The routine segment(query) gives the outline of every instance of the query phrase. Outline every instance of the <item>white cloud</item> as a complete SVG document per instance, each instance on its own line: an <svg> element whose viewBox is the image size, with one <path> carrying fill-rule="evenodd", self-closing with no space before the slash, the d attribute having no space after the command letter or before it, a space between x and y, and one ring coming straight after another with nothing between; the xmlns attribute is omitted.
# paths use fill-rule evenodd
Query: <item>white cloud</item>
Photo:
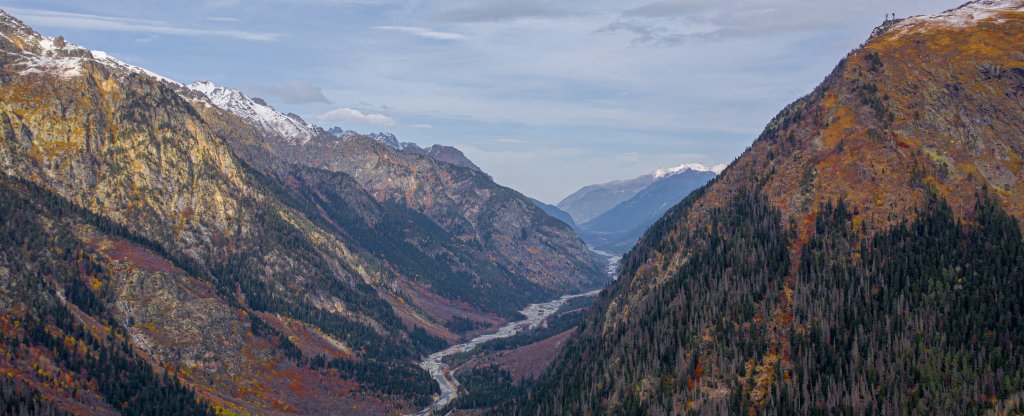
<svg viewBox="0 0 1024 416"><path fill-rule="evenodd" d="M440 17L446 20L465 22L485 22L506 21L530 18L546 18L561 17L569 15L568 11L555 5L551 0L518 0L514 1L502 0L485 0L464 7L452 9L440 13Z"/></svg>
<svg viewBox="0 0 1024 416"><path fill-rule="evenodd" d="M175 26L163 21L114 17L36 9L22 8L10 8L9 11L31 25L63 28L118 32L145 33L167 35L201 37L223 37L253 41L272 41L278 39L280 35L273 33L252 32L237 30L190 28Z"/></svg>
<svg viewBox="0 0 1024 416"><path fill-rule="evenodd" d="M345 107L347 108L340 108L324 113L316 118L326 121L344 121L357 123L381 125L382 126L393 126L397 124L395 119L387 115L376 113L365 113L359 110Z"/></svg>
<svg viewBox="0 0 1024 416"><path fill-rule="evenodd" d="M428 124L414 124L409 127L420 129L432 129L433 127L432 125Z"/></svg>
<svg viewBox="0 0 1024 416"><path fill-rule="evenodd" d="M463 40L467 38L465 36L457 33L443 32L435 31L427 28L408 26L378 26L374 29L390 31L395 31L410 34L414 36L436 40Z"/></svg>
<svg viewBox="0 0 1024 416"><path fill-rule="evenodd" d="M233 17L211 16L212 17L207 17L203 19L205 20L219 22L231 23L240 22L240 19Z"/></svg>
<svg viewBox="0 0 1024 416"><path fill-rule="evenodd" d="M289 104L311 104L320 103L329 104L330 100L324 95L321 88L308 82L307 81L288 81L283 85L278 86L274 85L251 85L248 89L257 94L263 94L271 96Z"/></svg>

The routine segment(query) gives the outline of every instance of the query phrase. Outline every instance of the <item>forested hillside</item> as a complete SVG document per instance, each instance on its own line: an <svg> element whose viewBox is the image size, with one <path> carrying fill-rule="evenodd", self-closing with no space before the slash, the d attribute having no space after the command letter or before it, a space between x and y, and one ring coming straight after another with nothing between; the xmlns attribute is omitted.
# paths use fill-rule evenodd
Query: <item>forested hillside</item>
<svg viewBox="0 0 1024 416"><path fill-rule="evenodd" d="M717 179L682 202L648 230L637 246L625 257L619 279L602 296L553 369L535 388L500 407L495 413L533 415L564 414L976 414L988 411L1020 411L1024 382L1022 350L1024 251L1020 227L1024 212L1022 157L1024 153L1024 81L1018 45L1024 42L1024 3L1017 1L978 1L939 15L886 22L863 47L853 51L815 91L784 109L751 147Z"/></svg>

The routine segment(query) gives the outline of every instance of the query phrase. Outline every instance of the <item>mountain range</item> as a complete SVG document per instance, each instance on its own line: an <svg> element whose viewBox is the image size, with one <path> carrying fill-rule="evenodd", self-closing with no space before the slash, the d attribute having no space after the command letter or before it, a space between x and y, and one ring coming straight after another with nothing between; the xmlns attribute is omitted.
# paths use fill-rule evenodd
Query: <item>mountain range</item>
<svg viewBox="0 0 1024 416"><path fill-rule="evenodd" d="M1014 414L1022 411L1024 344L1024 242L1020 228L1024 213L1024 69L1019 45L1024 44L1024 1L979 0L940 14L885 21L861 47L851 52L814 91L783 109L750 147L718 177L667 212L624 257L618 280L602 293L547 375L494 413L523 415L582 414L682 415L686 414Z"/></svg>
<svg viewBox="0 0 1024 416"><path fill-rule="evenodd" d="M497 185L456 150L399 148L356 133L336 136L293 115L280 113L264 101L208 82L185 85L63 40L40 35L9 14L0 15L0 186L2 190L0 244L0 385L5 412L26 405L46 414L320 414L346 409L355 414L388 414L413 412L431 401L438 387L416 363L420 356L460 339L468 329L452 323L472 322L471 328L496 327L515 317L525 304L602 286L610 278L570 227L546 214L521 193Z"/></svg>

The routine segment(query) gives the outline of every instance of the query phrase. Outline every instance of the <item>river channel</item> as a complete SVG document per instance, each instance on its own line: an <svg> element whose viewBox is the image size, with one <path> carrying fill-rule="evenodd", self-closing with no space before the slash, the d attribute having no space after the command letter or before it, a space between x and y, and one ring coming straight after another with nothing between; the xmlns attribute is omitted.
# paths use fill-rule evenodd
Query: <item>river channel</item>
<svg viewBox="0 0 1024 416"><path fill-rule="evenodd" d="M467 342L452 346L430 355L420 363L420 367L428 371L440 387L440 394L437 400L429 406L412 416L427 416L446 406L457 397L459 384L455 377L451 374L449 366L443 362L446 357L471 351L481 344L498 339L510 337L528 329L536 328L571 299L596 295L601 291L599 290L579 294L562 296L558 299L543 303L532 304L523 309L521 313L526 319L506 324L495 332L479 336Z"/></svg>

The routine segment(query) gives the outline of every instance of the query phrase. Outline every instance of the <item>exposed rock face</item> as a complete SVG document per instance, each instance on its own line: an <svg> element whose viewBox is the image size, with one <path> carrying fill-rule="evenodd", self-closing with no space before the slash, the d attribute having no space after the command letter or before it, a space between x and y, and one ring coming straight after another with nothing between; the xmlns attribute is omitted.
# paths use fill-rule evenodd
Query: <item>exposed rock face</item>
<svg viewBox="0 0 1024 416"><path fill-rule="evenodd" d="M362 137L351 148L296 116L278 113L265 103L210 84L188 87L106 55L41 35L0 11L0 172L0 238L0 393L78 414L201 414L232 412L242 414L406 413L427 403L436 386L415 364L419 356L459 337L442 326L453 316L481 316L481 321L500 322L526 303L562 292L600 285L605 279L571 229L539 212L516 192L496 186L482 173L424 156L404 153ZM326 158L339 150L345 158Z"/></svg>
<svg viewBox="0 0 1024 416"><path fill-rule="evenodd" d="M9 15L0 13L0 162L4 201L4 252L0 259L0 319L3 323L3 375L27 384L45 403L79 414L104 414L130 400L129 412L203 415L192 394L176 383L188 384L207 405L245 414L317 414L340 408L372 414L416 409L434 387L428 375L414 366L419 354L443 342L404 325L388 302L400 303L368 269L385 261L360 247L352 249L315 217L291 205L288 196L274 191L220 136L227 129L253 136L259 127L239 120L215 124L203 119L195 106L179 94L180 86L105 55L39 35ZM313 333L323 334L325 347L296 346L289 337ZM123 373L138 383L121 392L103 379ZM325 361L313 368L303 350L350 362L345 367ZM99 363L60 358L75 351L102 358ZM49 322L57 322L50 332L38 330ZM61 348L52 345L53 339L66 339ZM361 211L372 219L373 204ZM170 379L150 367L171 371ZM164 389L163 398L145 395ZM169 407L144 409L158 402ZM41 365L47 372L32 372Z"/></svg>
<svg viewBox="0 0 1024 416"><path fill-rule="evenodd" d="M1024 113L1020 47L1024 40L1024 1L976 1L943 14L888 22L861 48L851 53L815 91L782 110L755 143L718 178L677 206L651 228L624 260L619 280L605 293L548 377L529 395L502 409L507 414L671 414L805 413L958 414L1018 409L1024 378L1002 376L1024 360L1020 350L993 360L977 359L1021 342L1020 274L1024 269L1020 226L1024 216ZM956 384L932 377L939 366ZM941 357L971 357L949 367ZM981 342L965 334L983 334L992 342Z"/></svg>
<svg viewBox="0 0 1024 416"><path fill-rule="evenodd" d="M441 145L433 145L427 148L421 148L415 144L409 144L400 150L406 153L423 155L439 161L481 172L483 171L469 159L458 149L454 147Z"/></svg>
<svg viewBox="0 0 1024 416"><path fill-rule="evenodd" d="M415 143L407 142L400 142L394 134L388 133L371 133L364 136L375 140L402 152L412 154L423 155L439 161L448 163L482 172L483 171L469 159L458 149L454 147L441 145L436 144L426 148L421 147ZM360 135L359 133L349 130L345 130L338 127L333 127L326 132L338 139L344 139Z"/></svg>

